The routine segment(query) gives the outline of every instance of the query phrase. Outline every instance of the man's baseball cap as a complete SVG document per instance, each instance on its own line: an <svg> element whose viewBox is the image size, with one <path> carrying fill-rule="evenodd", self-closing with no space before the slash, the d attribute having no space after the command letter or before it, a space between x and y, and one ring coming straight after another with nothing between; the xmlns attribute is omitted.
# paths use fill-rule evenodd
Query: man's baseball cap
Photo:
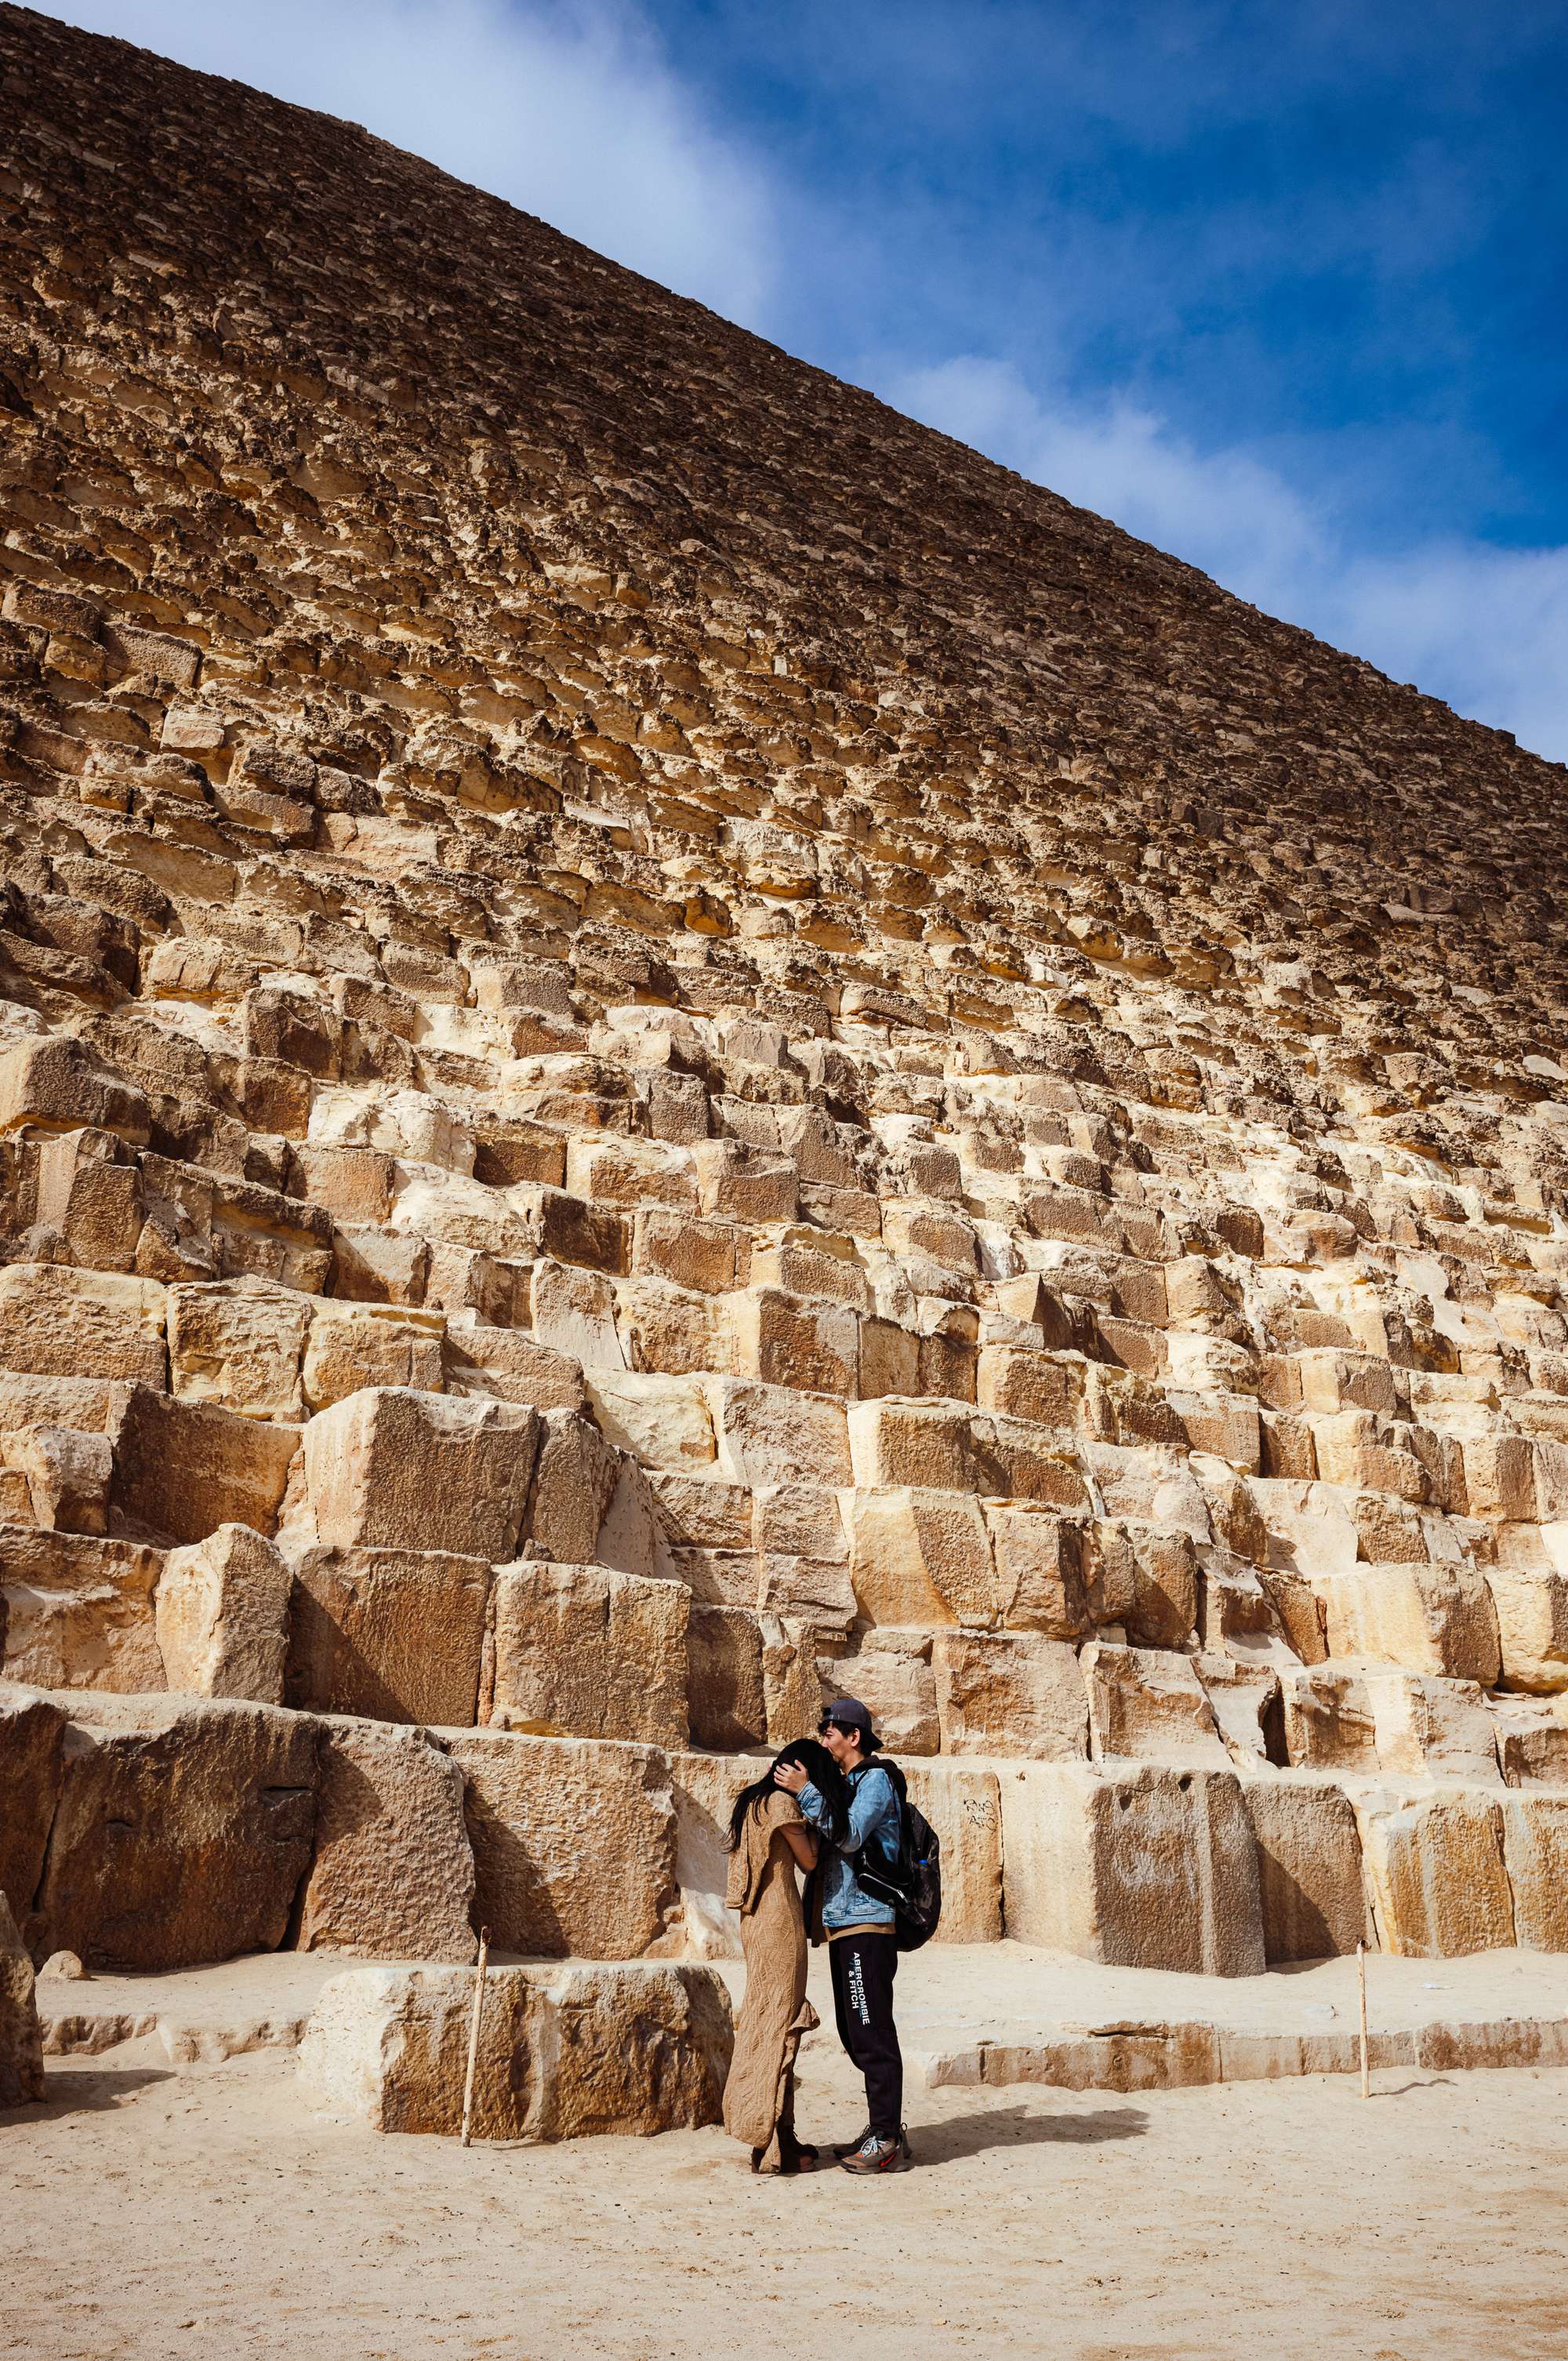
<svg viewBox="0 0 1568 2361"><path fill-rule="evenodd" d="M835 1699L824 1708L822 1723L834 1723L847 1729L853 1729L860 1731L863 1749L868 1752L877 1751L879 1742L875 1735L872 1716L864 1704L856 1698L845 1697Z"/></svg>

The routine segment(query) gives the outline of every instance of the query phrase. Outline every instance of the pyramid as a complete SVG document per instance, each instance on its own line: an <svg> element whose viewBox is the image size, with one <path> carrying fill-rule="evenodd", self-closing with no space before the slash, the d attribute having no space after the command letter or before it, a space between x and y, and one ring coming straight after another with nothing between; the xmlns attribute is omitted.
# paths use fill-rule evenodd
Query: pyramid
<svg viewBox="0 0 1568 2361"><path fill-rule="evenodd" d="M720 1830L737 1789L836 1692L864 1698L946 1847L947 1940L1015 1938L1107 1963L1238 1975L1370 1944L1418 1957L1568 1942L1568 1151L1561 767L1228 596L1201 574L361 130L3 6L0 313L0 1872L31 1954L166 1970L283 1946L463 1965L481 1924L519 1958L652 1966L677 2015L729 1951Z"/></svg>

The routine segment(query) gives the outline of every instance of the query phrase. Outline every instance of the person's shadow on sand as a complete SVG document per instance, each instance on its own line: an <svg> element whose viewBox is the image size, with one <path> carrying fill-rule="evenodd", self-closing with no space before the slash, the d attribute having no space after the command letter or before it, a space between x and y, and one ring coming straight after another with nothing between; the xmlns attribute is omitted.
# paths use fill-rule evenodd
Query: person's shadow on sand
<svg viewBox="0 0 1568 2361"><path fill-rule="evenodd" d="M44 2098L0 2112L0 2125L49 2121L72 2113L113 2111L141 2088L174 2079L174 2069L111 2068L69 2073L49 2072L47 2059Z"/></svg>
<svg viewBox="0 0 1568 2361"><path fill-rule="evenodd" d="M1090 2145L1143 2136L1149 2121L1144 2110L1129 2107L1069 2114L1037 2114L1022 2106L996 2107L920 2126L914 2136L916 2166L948 2163L999 2147L1025 2147L1042 2144Z"/></svg>

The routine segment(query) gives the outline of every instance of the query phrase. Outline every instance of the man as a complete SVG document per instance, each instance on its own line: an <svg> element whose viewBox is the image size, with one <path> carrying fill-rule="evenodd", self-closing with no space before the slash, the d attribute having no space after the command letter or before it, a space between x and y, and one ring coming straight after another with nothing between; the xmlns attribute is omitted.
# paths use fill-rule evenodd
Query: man
<svg viewBox="0 0 1568 2361"><path fill-rule="evenodd" d="M889 1770L872 1760L880 1750L870 1713L860 1700L844 1697L832 1701L819 1727L820 1739L844 1773L849 1794L849 1828L840 1843L824 1842L821 1858L823 1928L828 1943L837 2025L842 2046L865 2079L869 2122L858 2140L835 2148L846 2170L862 2177L900 2169L910 2158L902 2120L903 2065L892 2004L897 1958L894 1906L868 1891L856 1875L857 1861L892 1869L897 1859L903 1806ZM776 1782L795 1795L804 1818L822 1833L830 1819L826 1800L799 1763L777 1768Z"/></svg>

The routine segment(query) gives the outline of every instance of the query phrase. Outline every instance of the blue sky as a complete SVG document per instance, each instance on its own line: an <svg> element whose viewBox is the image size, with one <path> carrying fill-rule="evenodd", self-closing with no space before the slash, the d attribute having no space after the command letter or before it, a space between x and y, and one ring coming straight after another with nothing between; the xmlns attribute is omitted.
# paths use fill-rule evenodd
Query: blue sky
<svg viewBox="0 0 1568 2361"><path fill-rule="evenodd" d="M1563 759L1568 749L1568 7L1326 0L1058 5L1058 0L82 0L52 12L362 122L1190 559L1231 588Z"/></svg>

